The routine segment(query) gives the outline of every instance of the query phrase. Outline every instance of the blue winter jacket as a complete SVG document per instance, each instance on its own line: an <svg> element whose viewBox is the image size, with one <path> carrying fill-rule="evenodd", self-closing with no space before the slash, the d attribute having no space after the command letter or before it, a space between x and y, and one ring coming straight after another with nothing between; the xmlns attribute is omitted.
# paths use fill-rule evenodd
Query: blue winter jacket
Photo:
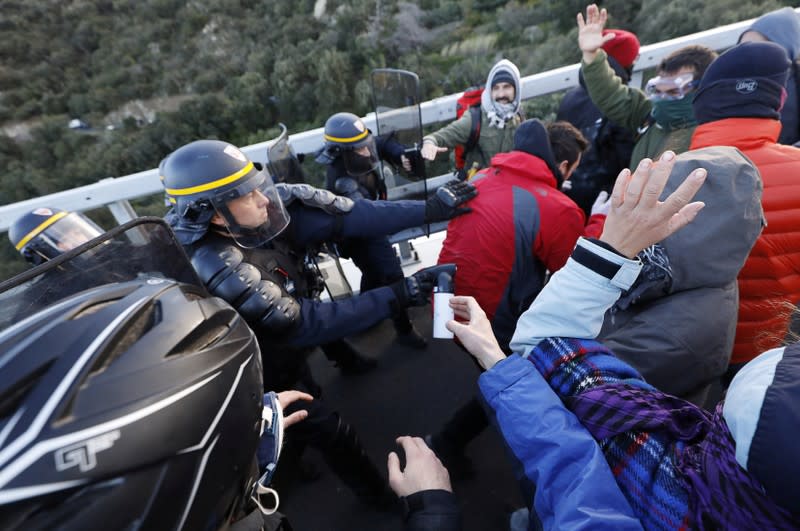
<svg viewBox="0 0 800 531"><path fill-rule="evenodd" d="M545 529L564 530L630 530L642 528L616 482L599 445L572 412L568 410L534 366L519 355L513 354L480 376L479 386L495 423L504 438L517 466L527 479L536 485L533 506ZM624 267L612 283L571 259L553 278L521 319L511 344L515 352L528 352L541 339L548 336L583 337L599 331L604 311L619 295L620 289L632 284L639 272L639 265L581 238L577 245Z"/></svg>

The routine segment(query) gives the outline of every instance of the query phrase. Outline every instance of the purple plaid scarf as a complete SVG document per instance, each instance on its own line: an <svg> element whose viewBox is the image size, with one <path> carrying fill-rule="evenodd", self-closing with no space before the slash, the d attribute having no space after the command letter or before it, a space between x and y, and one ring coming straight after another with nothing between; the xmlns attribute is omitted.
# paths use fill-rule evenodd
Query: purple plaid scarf
<svg viewBox="0 0 800 531"><path fill-rule="evenodd" d="M800 520L768 498L759 482L740 466L735 460L735 443L722 415L722 403L718 405L714 415L690 403L654 390L619 382L590 389L578 395L566 398L565 403L575 414L606 450L609 440L625 435L640 438L661 435L660 440L673 441L674 459L663 461L661 465L674 466L678 477L688 493L690 527L694 529L800 529Z"/></svg>

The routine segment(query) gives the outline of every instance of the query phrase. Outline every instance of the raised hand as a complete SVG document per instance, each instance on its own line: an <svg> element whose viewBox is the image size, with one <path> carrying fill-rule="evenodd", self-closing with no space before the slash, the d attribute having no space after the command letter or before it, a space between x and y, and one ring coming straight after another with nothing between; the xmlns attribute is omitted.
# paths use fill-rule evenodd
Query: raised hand
<svg viewBox="0 0 800 531"><path fill-rule="evenodd" d="M675 154L667 150L656 163L644 158L632 175L629 169L622 170L617 179L611 197L611 208L606 219L601 239L629 258L635 257L640 251L672 234L692 221L705 205L702 201L690 202L706 180L707 173L705 169L699 168L691 172L676 190L662 202L659 198L666 184L676 160Z"/></svg>
<svg viewBox="0 0 800 531"><path fill-rule="evenodd" d="M611 40L615 37L615 33L601 34L604 28L608 17L606 9L599 10L596 4L592 4L586 7L586 15L585 20L582 13L577 13L577 22L579 30L578 42L581 50L584 54L584 62L591 62L604 43Z"/></svg>

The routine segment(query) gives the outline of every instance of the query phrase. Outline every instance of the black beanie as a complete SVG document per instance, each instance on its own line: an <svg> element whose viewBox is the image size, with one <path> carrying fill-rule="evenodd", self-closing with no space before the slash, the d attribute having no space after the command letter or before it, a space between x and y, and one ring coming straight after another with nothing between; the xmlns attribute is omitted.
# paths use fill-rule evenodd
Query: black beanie
<svg viewBox="0 0 800 531"><path fill-rule="evenodd" d="M510 72L506 70L499 70L492 79L492 87L499 83L504 82L508 83L512 85L516 88L516 81L514 75Z"/></svg>
<svg viewBox="0 0 800 531"><path fill-rule="evenodd" d="M552 172L557 182L557 187L560 188L563 178L554 157L546 127L537 119L528 119L521 124L517 129L514 136L514 143L513 150L525 152L541 159L545 162Z"/></svg>
<svg viewBox="0 0 800 531"><path fill-rule="evenodd" d="M781 46L770 42L747 42L735 46L718 57L706 70L693 101L693 108L696 119L701 124L727 118L744 117L779 119L785 96L785 86L790 67L790 62L786 52Z"/></svg>

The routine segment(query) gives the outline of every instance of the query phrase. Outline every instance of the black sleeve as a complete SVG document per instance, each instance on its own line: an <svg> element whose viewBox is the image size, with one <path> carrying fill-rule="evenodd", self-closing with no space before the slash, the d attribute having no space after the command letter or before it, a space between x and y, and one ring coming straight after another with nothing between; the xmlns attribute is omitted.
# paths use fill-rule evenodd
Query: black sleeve
<svg viewBox="0 0 800 531"><path fill-rule="evenodd" d="M342 214L331 214L319 209L307 207L301 204L291 204L289 210L292 221L289 226L290 237L295 244L301 247L351 238L371 238L393 234L405 229L425 225L425 201L374 201L362 199L356 201L352 210Z"/></svg>
<svg viewBox="0 0 800 531"><path fill-rule="evenodd" d="M401 156L404 154L405 146L395 141L392 137L380 136L376 138L376 147L378 152L378 156L383 160L387 160L398 165L401 163Z"/></svg>
<svg viewBox="0 0 800 531"><path fill-rule="evenodd" d="M461 512L454 494L444 490L424 490L403 498L405 517L405 531L460 531L462 527L462 521Z"/></svg>

